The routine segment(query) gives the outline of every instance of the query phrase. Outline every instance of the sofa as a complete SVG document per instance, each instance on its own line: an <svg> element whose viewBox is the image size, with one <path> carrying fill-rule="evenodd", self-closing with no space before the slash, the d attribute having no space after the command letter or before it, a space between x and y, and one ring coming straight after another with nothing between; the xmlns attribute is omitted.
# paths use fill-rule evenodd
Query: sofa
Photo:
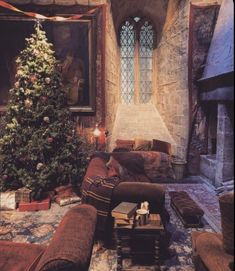
<svg viewBox="0 0 235 271"><path fill-rule="evenodd" d="M42 245L26 243L16 243L8 241L0 241L0 270L3 271L73 271L87 271L89 267L93 245L93 241L96 227L97 215L97 210L93 207L89 205L79 205L70 209L65 215L59 225L48 247Z"/></svg>
<svg viewBox="0 0 235 271"><path fill-rule="evenodd" d="M195 265L196 271L230 271L234 270L234 192L219 196L219 201L221 213L222 231L221 233L203 232L196 231L192 233L193 259Z"/></svg>
<svg viewBox="0 0 235 271"><path fill-rule="evenodd" d="M113 220L110 215L111 210L121 202L127 202L140 203L148 200L150 208L150 212L160 214L164 224L169 220L169 216L165 208L165 186L156 182L150 178L152 173L152 168L157 172L158 168L155 168L154 161L161 156L167 159L162 159L164 164L168 158L164 153L144 152L129 152L101 153L96 153L92 158L89 164L81 187L82 195L82 202L95 206L98 210L98 218L97 227L99 234L103 232L106 237L109 238L112 231ZM102 190L100 183L106 184L103 186L111 186L107 180L115 176L119 179L112 189L110 204L108 207L109 214L106 223L102 223L104 212L100 211L98 206L97 199L102 199L107 200L107 195L103 194L95 194L98 189ZM161 175L163 171L167 172L169 163L167 162L163 169L159 171ZM145 169L149 168L150 175L146 174ZM90 193L93 196L89 198L84 196ZM99 183L97 177L102 179ZM149 160L150 164L145 161ZM90 190L95 188L96 190Z"/></svg>

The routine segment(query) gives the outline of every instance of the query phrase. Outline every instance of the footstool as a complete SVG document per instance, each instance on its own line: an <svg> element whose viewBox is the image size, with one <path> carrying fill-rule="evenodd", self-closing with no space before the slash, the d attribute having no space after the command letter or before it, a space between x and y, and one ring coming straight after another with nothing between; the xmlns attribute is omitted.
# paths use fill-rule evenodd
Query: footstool
<svg viewBox="0 0 235 271"><path fill-rule="evenodd" d="M187 192L183 191L170 191L169 194L171 198L171 207L175 210L183 224L186 228L193 227L203 227L203 223L202 223L201 219L204 214L204 212L193 199L189 196Z"/></svg>

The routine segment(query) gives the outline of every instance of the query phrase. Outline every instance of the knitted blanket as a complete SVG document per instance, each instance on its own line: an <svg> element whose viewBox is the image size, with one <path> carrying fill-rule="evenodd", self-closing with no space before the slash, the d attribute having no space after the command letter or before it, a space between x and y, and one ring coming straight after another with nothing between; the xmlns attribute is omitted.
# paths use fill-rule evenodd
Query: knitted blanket
<svg viewBox="0 0 235 271"><path fill-rule="evenodd" d="M107 223L107 219L110 212L112 193L114 188L118 185L120 181L120 177L107 177L95 176L90 178L88 177L83 181L82 190L82 202L93 206L96 207L98 216L97 219L97 226L98 230L103 231L105 230Z"/></svg>

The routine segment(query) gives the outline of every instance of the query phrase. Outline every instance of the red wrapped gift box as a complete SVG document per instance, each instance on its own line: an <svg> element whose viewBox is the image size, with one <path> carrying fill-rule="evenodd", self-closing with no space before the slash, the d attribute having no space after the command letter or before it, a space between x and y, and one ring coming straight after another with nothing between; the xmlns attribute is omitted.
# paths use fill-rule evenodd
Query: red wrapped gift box
<svg viewBox="0 0 235 271"><path fill-rule="evenodd" d="M20 212L29 211L37 211L46 210L50 209L50 202L51 204L50 198L46 198L48 199L45 199L41 201L33 201L29 203L27 202L20 202L19 205L19 210Z"/></svg>

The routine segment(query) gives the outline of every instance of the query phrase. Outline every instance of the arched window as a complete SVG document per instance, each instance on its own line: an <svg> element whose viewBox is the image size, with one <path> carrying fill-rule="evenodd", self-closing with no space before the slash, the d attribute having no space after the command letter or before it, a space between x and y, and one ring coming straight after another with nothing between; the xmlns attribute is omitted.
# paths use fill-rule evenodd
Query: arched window
<svg viewBox="0 0 235 271"><path fill-rule="evenodd" d="M121 96L122 102L127 104L136 103L146 103L150 101L152 94L153 82L152 84L153 70L153 54L155 38L155 32L153 27L149 20L144 18L136 17L132 19L128 19L121 25L120 32L120 40L121 62Z"/></svg>

